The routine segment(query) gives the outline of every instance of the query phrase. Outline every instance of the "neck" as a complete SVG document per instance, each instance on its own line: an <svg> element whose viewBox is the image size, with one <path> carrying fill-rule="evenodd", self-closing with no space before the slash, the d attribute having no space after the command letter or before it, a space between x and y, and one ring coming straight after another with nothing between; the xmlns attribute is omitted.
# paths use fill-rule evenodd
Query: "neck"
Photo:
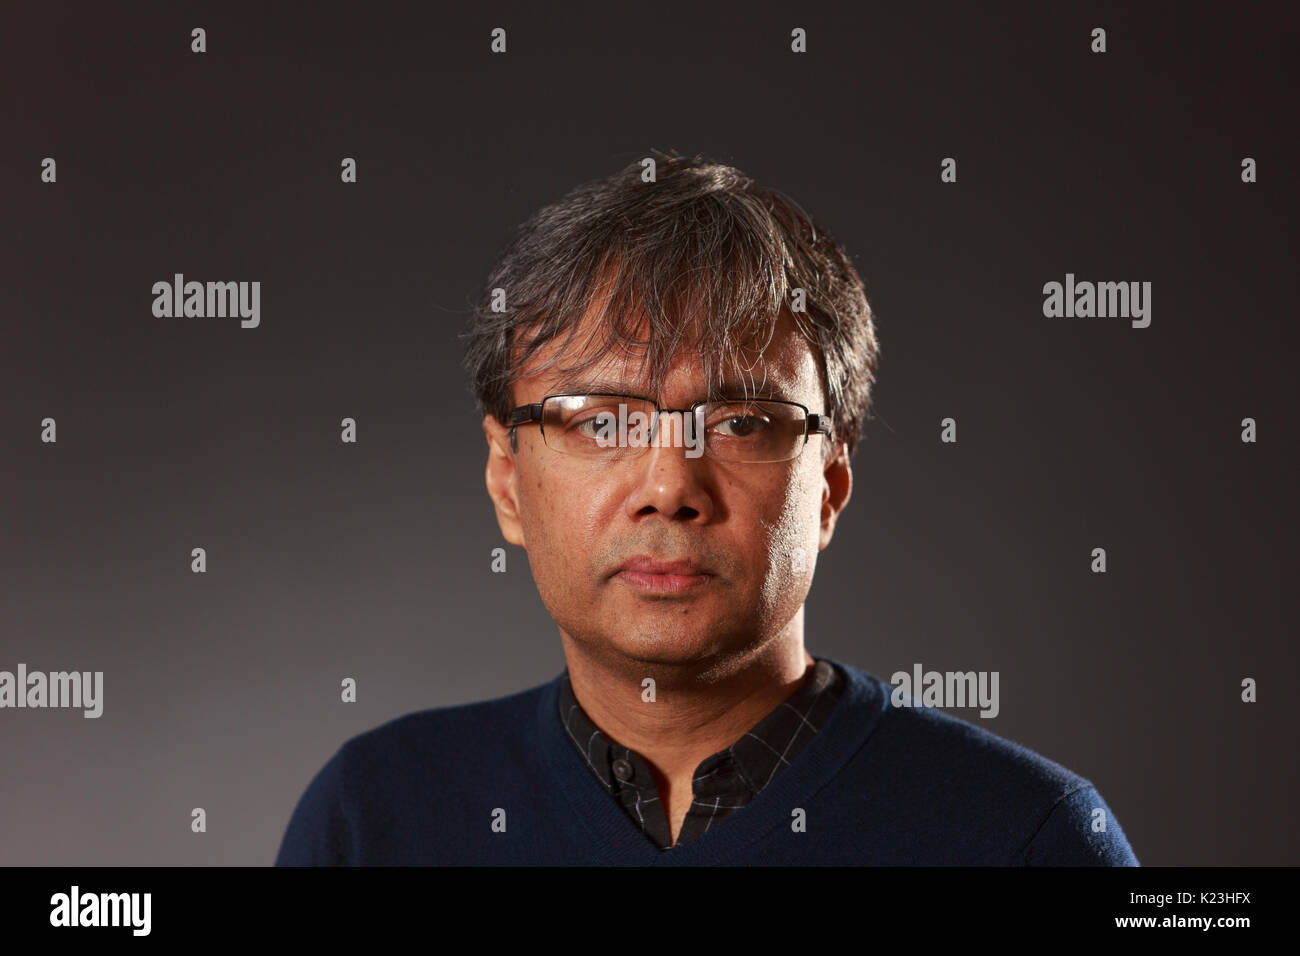
<svg viewBox="0 0 1300 956"><path fill-rule="evenodd" d="M689 804L693 771L705 758L731 745L797 690L814 661L803 646L803 607L779 635L751 653L724 663L714 660L666 665L595 654L560 630L574 696L595 725L610 738L638 752L655 770L661 792L666 791L665 803ZM655 679L655 700L646 702L642 682L647 676Z"/></svg>

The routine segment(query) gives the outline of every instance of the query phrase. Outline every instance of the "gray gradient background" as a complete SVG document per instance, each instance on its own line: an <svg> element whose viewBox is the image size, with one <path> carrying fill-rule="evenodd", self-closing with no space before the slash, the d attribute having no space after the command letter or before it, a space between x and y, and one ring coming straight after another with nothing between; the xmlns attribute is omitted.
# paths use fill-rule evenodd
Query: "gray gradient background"
<svg viewBox="0 0 1300 956"><path fill-rule="evenodd" d="M507 231L541 203L657 149L707 153L791 194L849 247L874 299L883 349L876 413L855 461L855 490L806 606L808 648L882 675L912 667L1001 671L1001 715L953 712L1071 767L1100 786L1144 864L1292 864L1300 855L1295 814L1296 158L1292 32L1273 8L1088 5L685 4L619 7L504 4L429 13L431 7L139 3L8 8L0 19L2 266L0 668L104 670L104 717L59 710L0 710L0 862L7 864L270 864L306 782L346 738L409 711L500 696L550 680L563 665L558 636L516 547L505 575L489 573L490 550L502 543L483 484L485 444L461 370L457 332ZM1153 323L1042 317L1042 285L1069 272L1081 279L1153 281ZM151 285L177 272L198 280L261 280L263 322L153 318ZM1088 31L1108 27L1110 53L1089 54ZM809 29L810 53L787 52L793 25ZM506 26L510 52L488 55L489 30ZM959 445L938 442L942 417L959 419ZM341 157L358 158L359 184L339 183ZM943 156L959 159L959 184L938 182ZM342 417L359 420L359 444L338 442ZM1261 182L1239 182L1241 157L1258 159ZM58 185L38 181L42 157L58 159ZM1259 679L1259 703L1239 702L1244 675ZM1259 420L1259 444L1238 441L1244 416ZM208 54L188 52L194 25L208 29ZM58 419L58 444L39 443L42 417ZM339 702L341 677L359 680L358 703ZM1107 548L1109 573L1089 573L1094 546ZM192 547L207 548L208 574L190 573ZM194 806L208 811L208 833L189 832Z"/></svg>

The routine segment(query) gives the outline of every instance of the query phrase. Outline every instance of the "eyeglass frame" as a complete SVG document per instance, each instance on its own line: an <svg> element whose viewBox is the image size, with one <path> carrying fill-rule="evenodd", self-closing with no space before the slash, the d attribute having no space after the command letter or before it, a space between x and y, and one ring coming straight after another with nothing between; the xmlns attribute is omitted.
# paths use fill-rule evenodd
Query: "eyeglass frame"
<svg viewBox="0 0 1300 956"><path fill-rule="evenodd" d="M821 434L827 437L833 437L832 425L827 415L810 412L809 408L801 403L783 399L756 398L746 399L707 399L696 402L686 409L673 409L661 408L655 400L639 395L602 392L585 392L581 393L555 393L544 396L541 402L517 406L511 411L509 426L512 452L517 450L516 430L521 425L537 422L542 432L543 441L547 448L557 451L545 441L543 415L543 406L548 400L556 398L574 398L588 396L635 399L650 404L655 410L655 422L664 414L689 414L693 417L696 409L703 405L745 402L766 402L794 406L802 409L805 415L805 427L802 444L796 454L790 458L769 462L736 462L744 464L777 464L798 459L812 434ZM705 445L707 454L707 439Z"/></svg>

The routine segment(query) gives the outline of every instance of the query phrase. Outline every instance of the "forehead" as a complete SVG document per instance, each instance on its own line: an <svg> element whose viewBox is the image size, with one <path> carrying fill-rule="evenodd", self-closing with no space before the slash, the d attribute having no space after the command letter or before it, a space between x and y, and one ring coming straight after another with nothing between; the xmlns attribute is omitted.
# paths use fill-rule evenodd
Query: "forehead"
<svg viewBox="0 0 1300 956"><path fill-rule="evenodd" d="M718 344L690 340L673 356L670 367L658 388L643 363L645 346L614 344L584 368L572 368L575 359L588 358L602 331L600 316L588 311L571 336L560 336L542 346L528 359L514 385L515 404L535 403L548 394L607 392L645 396L678 408L709 397L701 353L706 349L720 350ZM739 345L732 361L723 363L718 372L717 394L762 396L799 401L817 410L822 397L821 375L816 353L788 310L784 308L770 332Z"/></svg>

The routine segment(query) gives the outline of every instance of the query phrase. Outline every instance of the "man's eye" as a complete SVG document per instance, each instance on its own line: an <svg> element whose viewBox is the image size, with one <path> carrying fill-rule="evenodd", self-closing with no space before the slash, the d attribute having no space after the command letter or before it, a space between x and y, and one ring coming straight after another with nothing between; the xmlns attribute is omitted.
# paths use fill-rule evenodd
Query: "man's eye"
<svg viewBox="0 0 1300 956"><path fill-rule="evenodd" d="M595 415L570 421L566 426L566 430L575 433L579 436L594 439L603 433L607 433L616 423L616 419L612 412L602 412Z"/></svg>
<svg viewBox="0 0 1300 956"><path fill-rule="evenodd" d="M751 415L732 415L716 423L714 427L722 437L735 438L743 438L752 437L762 433L768 425L767 421L757 416Z"/></svg>

